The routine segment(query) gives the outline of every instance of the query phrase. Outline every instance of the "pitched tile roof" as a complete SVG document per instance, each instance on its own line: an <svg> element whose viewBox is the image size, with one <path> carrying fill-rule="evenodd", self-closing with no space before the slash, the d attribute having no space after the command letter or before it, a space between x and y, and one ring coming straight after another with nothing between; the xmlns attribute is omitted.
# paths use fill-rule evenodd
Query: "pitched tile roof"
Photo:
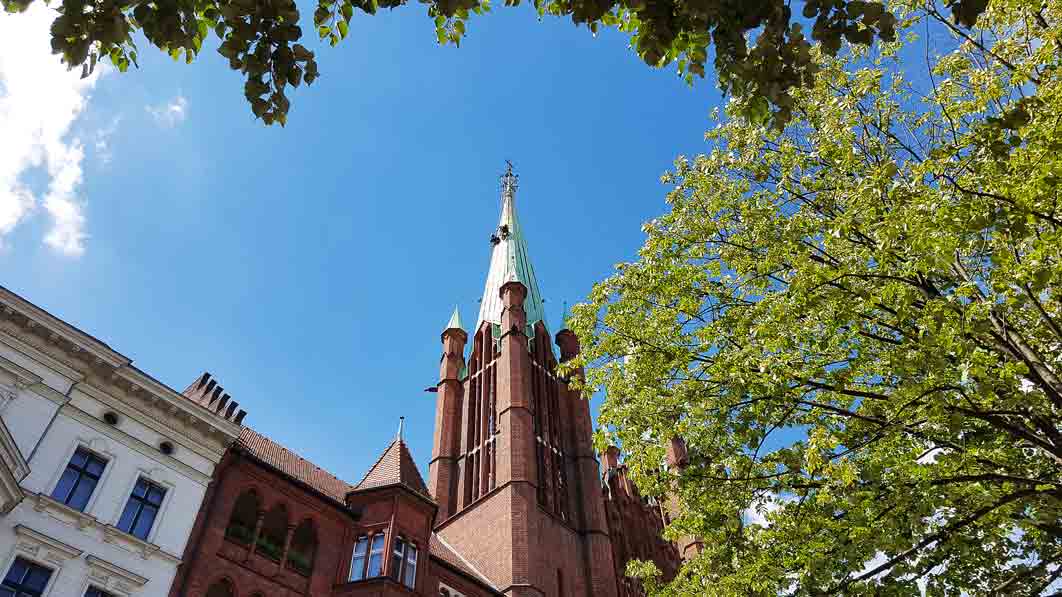
<svg viewBox="0 0 1062 597"><path fill-rule="evenodd" d="M397 437L381 455L365 476L353 489L358 490L363 490L392 485L402 485L420 495L434 502L405 443Z"/></svg>
<svg viewBox="0 0 1062 597"><path fill-rule="evenodd" d="M429 499L430 495L405 443L396 439L384 452L357 486L349 484L253 429L244 426L237 441L237 445L254 457L280 472L306 485L341 505L345 505L346 494L356 489L368 489L390 485L401 484ZM451 547L432 532L429 545L429 554L486 586L493 588L489 580L479 573Z"/></svg>
<svg viewBox="0 0 1062 597"><path fill-rule="evenodd" d="M345 504L345 497L354 487L281 445L252 429L244 427L237 442L253 456L284 474L289 476L341 504Z"/></svg>
<svg viewBox="0 0 1062 597"><path fill-rule="evenodd" d="M452 567L475 579L493 589L496 587L484 576L477 571L448 544L444 541L434 532L430 535L429 550L430 555L446 563Z"/></svg>

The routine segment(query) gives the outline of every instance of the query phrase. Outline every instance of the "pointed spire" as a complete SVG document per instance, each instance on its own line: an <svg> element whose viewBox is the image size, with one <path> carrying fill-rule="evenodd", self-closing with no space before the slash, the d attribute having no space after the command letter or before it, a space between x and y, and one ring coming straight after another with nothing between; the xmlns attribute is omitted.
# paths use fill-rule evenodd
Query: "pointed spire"
<svg viewBox="0 0 1062 597"><path fill-rule="evenodd" d="M404 420L404 416L400 416L399 424L396 439L396 441L403 442Z"/></svg>
<svg viewBox="0 0 1062 597"><path fill-rule="evenodd" d="M527 289L524 307L529 327L544 319L544 307L542 297L528 251L527 243L516 215L515 196L518 185L518 176L512 172L512 163L507 161L507 168L501 179L501 214L498 228L491 237L492 249L490 265L475 330L485 321L501 324L502 304L499 294L501 286L510 281L520 281Z"/></svg>
<svg viewBox="0 0 1062 597"><path fill-rule="evenodd" d="M397 485L401 485L422 496L433 501L428 490L406 445L402 439L400 431L398 436L388 447L352 491L359 491Z"/></svg>
<svg viewBox="0 0 1062 597"><path fill-rule="evenodd" d="M456 329L464 331L464 327L460 315L459 308L456 304L450 319L446 327L444 330Z"/></svg>

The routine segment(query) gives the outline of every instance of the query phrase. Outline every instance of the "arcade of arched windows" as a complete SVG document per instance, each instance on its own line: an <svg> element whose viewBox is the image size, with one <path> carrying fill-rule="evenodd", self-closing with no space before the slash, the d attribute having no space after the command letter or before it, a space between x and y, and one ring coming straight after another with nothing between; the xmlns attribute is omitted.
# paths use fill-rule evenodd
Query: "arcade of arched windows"
<svg viewBox="0 0 1062 597"><path fill-rule="evenodd" d="M303 576L311 576L318 544L316 526L311 518L305 518L297 524L293 523L288 506L283 503L276 503L266 508L258 492L252 488L241 493L235 502L229 516L225 531L225 538L244 546L255 554L269 559Z"/></svg>
<svg viewBox="0 0 1062 597"><path fill-rule="evenodd" d="M214 582L208 589L204 597L238 597L234 587L234 583L227 578L223 578ZM264 593L256 592L249 597L264 597Z"/></svg>

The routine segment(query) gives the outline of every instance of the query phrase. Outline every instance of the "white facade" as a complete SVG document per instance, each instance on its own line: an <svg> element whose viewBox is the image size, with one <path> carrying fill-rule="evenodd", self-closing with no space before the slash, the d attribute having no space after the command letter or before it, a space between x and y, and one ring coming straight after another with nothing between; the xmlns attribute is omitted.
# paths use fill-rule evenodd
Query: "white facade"
<svg viewBox="0 0 1062 597"><path fill-rule="evenodd" d="M214 469L240 429L232 410L217 412L194 402L136 369L128 358L0 287L0 416L29 471L19 479L23 497L10 512L0 514L0 582L18 557L51 570L44 597L82 597L92 586L116 597L166 597ZM80 447L106 463L86 503L71 506L51 497L74 454ZM119 521L136 483L142 479L165 491L153 523L142 539L120 529Z"/></svg>

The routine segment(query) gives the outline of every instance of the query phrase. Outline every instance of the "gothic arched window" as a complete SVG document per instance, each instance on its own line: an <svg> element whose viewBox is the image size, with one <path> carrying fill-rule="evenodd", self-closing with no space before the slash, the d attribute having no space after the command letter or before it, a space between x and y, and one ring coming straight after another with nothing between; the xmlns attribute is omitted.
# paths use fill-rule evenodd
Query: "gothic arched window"
<svg viewBox="0 0 1062 597"><path fill-rule="evenodd" d="M237 499L225 531L225 537L246 545L252 541L260 503L256 493L253 489L246 491Z"/></svg>
<svg viewBox="0 0 1062 597"><path fill-rule="evenodd" d="M295 530L292 539L288 554L288 566L297 572L307 576L311 573L317 544L316 534L313 523L307 519L302 522Z"/></svg>
<svg viewBox="0 0 1062 597"><path fill-rule="evenodd" d="M275 561L279 561L283 554L283 550L287 532L288 522L288 514L284 505L278 504L271 509L265 516L258 538L255 551Z"/></svg>
<svg viewBox="0 0 1062 597"><path fill-rule="evenodd" d="M234 597L234 592L232 584L228 579L222 579L211 585L207 592L205 597Z"/></svg>

